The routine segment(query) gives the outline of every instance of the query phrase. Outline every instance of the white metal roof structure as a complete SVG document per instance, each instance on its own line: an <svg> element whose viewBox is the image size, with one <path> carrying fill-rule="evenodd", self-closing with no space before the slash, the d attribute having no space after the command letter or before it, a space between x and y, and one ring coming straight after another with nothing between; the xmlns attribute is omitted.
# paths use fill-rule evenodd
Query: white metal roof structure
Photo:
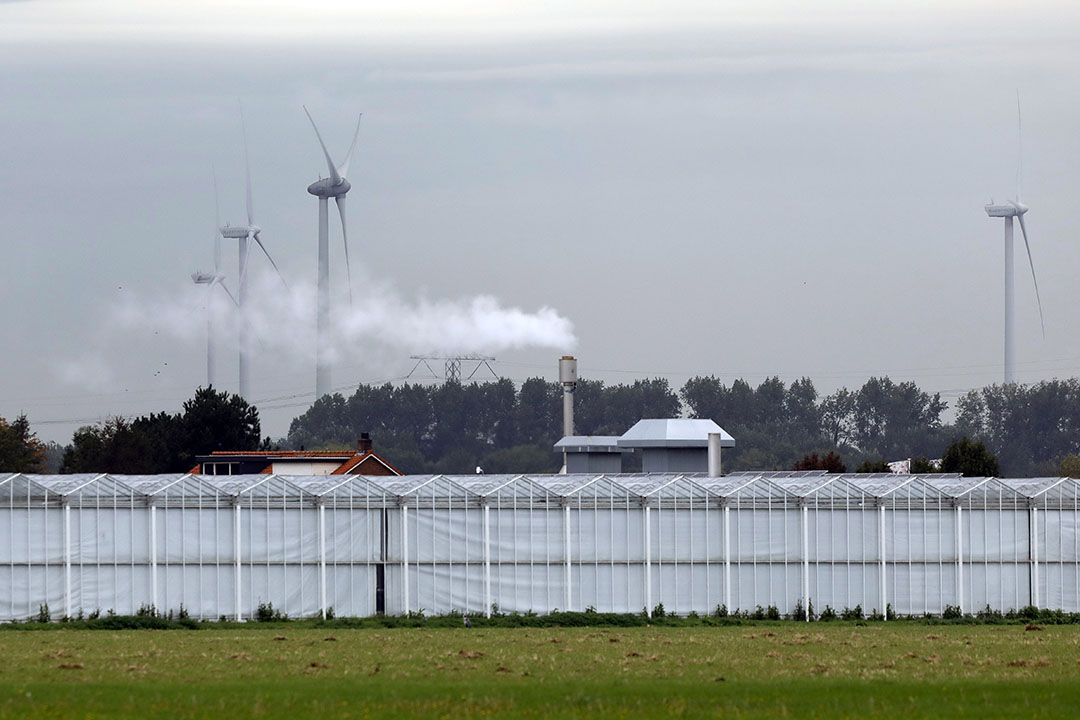
<svg viewBox="0 0 1080 720"><path fill-rule="evenodd" d="M0 619L26 619L47 603L54 617L109 610L131 614L143 606L186 611L199 618L248 618L265 602L292 616L316 616L332 608L339 617L415 611L485 613L491 610L549 612L555 609L649 612L658 605L676 613L748 610L772 606L790 614L798 605L908 614L941 613L947 607L1007 610L1032 605L1080 612L1080 482L1067 478L996 479L949 475L837 474L777 471L709 477L702 473L514 475L355 476L67 475L0 474L0 578Z"/></svg>
<svg viewBox="0 0 1080 720"><path fill-rule="evenodd" d="M677 419L641 419L618 439L619 447L635 448L658 447L707 447L709 433L718 433L722 435L721 447L736 447L734 438L713 421L708 419L675 418Z"/></svg>

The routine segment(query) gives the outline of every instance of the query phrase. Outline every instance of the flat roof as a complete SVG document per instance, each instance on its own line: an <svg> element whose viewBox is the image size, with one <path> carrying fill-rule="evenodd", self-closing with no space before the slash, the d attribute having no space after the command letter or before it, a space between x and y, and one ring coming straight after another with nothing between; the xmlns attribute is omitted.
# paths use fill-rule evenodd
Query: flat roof
<svg viewBox="0 0 1080 720"><path fill-rule="evenodd" d="M618 446L619 436L576 436L566 436L555 443L554 448L559 451L574 453L616 453L629 451L627 449L623 449Z"/></svg>

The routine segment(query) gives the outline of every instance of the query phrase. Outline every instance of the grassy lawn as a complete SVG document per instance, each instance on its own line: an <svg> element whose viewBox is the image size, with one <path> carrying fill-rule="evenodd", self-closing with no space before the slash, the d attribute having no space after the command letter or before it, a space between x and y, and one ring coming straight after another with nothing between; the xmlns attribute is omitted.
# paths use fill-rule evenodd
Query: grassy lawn
<svg viewBox="0 0 1080 720"><path fill-rule="evenodd" d="M326 629L282 625L178 631L118 631L56 630L0 633L0 718L113 717L200 718L395 717L663 717L1062 717L1080 714L1080 626L1054 626L1028 631L1024 626L928 626L916 624L779 623L741 627L554 629Z"/></svg>

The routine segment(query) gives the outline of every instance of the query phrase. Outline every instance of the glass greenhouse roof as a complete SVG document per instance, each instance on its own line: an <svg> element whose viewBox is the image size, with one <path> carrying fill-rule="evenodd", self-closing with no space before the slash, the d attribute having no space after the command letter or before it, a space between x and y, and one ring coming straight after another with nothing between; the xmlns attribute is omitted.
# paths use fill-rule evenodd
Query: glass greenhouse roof
<svg viewBox="0 0 1080 720"><path fill-rule="evenodd" d="M314 501L329 496L391 500L444 498L480 503L485 498L537 497L546 495L555 498L649 498L657 495L699 497L706 493L715 498L787 497L798 498L844 497L856 493L885 500L900 493L921 492L948 499L994 498L1007 496L1034 499L1052 497L1057 501L1080 501L1080 482L1069 478L1051 477L1008 479L965 477L955 474L900 475L890 474L828 474L820 471L800 472L737 472L721 477L708 477L704 473L512 474L376 476L198 475L184 474L144 475L85 474L55 475L0 473L0 486L5 494L64 496L70 498L95 498L98 503L112 496L130 503L132 498L198 496L277 498Z"/></svg>

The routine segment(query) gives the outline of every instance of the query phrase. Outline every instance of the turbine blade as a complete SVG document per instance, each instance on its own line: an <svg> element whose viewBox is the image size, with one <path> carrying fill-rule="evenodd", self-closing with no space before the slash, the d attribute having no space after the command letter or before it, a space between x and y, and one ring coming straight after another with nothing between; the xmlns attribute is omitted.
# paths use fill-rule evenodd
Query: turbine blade
<svg viewBox="0 0 1080 720"><path fill-rule="evenodd" d="M221 245L220 216L219 203L219 198L216 174L216 169L212 163L212 178L214 195L215 215L214 240L214 267L215 275L218 271L220 265Z"/></svg>
<svg viewBox="0 0 1080 720"><path fill-rule="evenodd" d="M229 289L222 278L214 281L211 285L216 284L220 285L221 287L228 296L235 306L240 306L237 300L233 294Z"/></svg>
<svg viewBox="0 0 1080 720"><path fill-rule="evenodd" d="M353 300L351 277L351 269L349 257L349 249L347 236L346 217L346 195L340 195L335 198L342 226L344 250L345 254L345 262L347 273L350 308L352 306Z"/></svg>
<svg viewBox="0 0 1080 720"><path fill-rule="evenodd" d="M335 166L316 125L306 106L302 106L312 125L325 157L333 185L338 185L341 181L341 176Z"/></svg>
<svg viewBox="0 0 1080 720"><path fill-rule="evenodd" d="M347 179L351 161L358 137L362 118L362 112L359 116L353 138L347 154L344 161L339 168L339 174Z"/></svg>
<svg viewBox="0 0 1080 720"><path fill-rule="evenodd" d="M1022 232L1032 274L1037 300L1043 337L1045 340L1045 327L1038 286L1029 243L1023 214L1019 214L1018 217Z"/></svg>
<svg viewBox="0 0 1080 720"><path fill-rule="evenodd" d="M242 126L242 131L245 163L246 185L247 221L249 226L254 224L253 204L251 178L248 147L246 135L246 124L243 111L242 104L240 104L240 111Z"/></svg>
<svg viewBox="0 0 1080 720"><path fill-rule="evenodd" d="M1017 201L1019 204L1021 197L1022 167L1023 152L1022 143L1022 120L1020 98L1019 91L1017 88L1016 92L1018 120L1018 155L1017 166L1016 187L1017 185L1016 194Z"/></svg>
<svg viewBox="0 0 1080 720"><path fill-rule="evenodd" d="M260 233L256 232L253 236L258 245L270 262L277 273L280 279L286 288L288 288L288 284L276 263L260 239Z"/></svg>

